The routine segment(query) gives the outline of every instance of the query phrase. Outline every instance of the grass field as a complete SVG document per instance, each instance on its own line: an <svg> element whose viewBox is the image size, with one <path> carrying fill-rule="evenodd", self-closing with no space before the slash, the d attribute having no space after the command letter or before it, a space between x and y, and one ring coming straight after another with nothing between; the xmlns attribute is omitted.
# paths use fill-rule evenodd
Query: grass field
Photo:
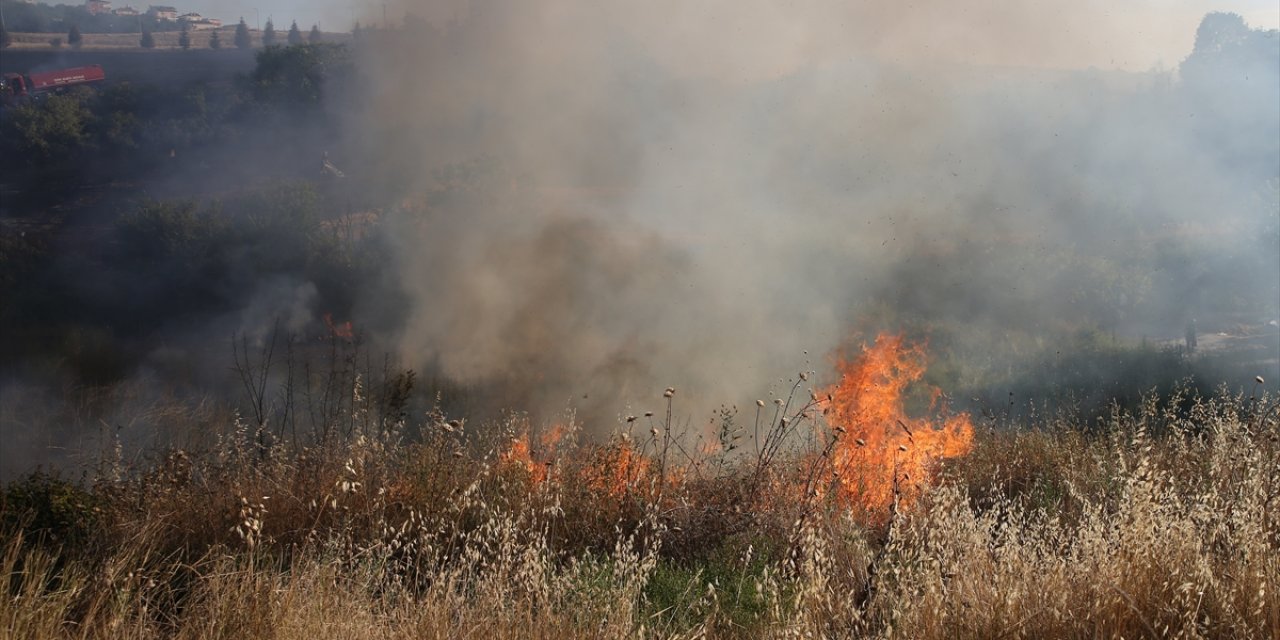
<svg viewBox="0 0 1280 640"><path fill-rule="evenodd" d="M145 463L125 464L108 453L84 484L39 474L11 483L4 491L0 626L10 638L428 638L693 637L1086 638L1106 637L1265 638L1280 632L1280 420L1275 396L1149 399L1138 411L1089 424L1061 417L1023 425L975 424L969 448L909 476L901 463L928 434L916 423L913 437L876 444L873 427L818 419L823 402L764 405L754 418L726 414L718 439L688 448L669 432L675 392L664 393L667 411L628 419L608 442L590 442L572 420L537 426L517 414L497 424L473 425L436 412L410 424L384 419L357 384L332 438L295 448L240 420L205 451L170 451ZM815 434L810 443L764 452L787 425ZM835 462L844 446L876 454Z"/></svg>

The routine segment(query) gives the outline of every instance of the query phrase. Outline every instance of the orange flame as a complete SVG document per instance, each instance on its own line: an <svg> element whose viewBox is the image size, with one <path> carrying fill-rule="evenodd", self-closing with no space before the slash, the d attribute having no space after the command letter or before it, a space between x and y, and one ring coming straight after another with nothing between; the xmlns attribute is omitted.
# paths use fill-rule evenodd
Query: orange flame
<svg viewBox="0 0 1280 640"><path fill-rule="evenodd" d="M349 341L355 340L354 329L351 321L347 321L339 323L334 322L331 314L327 312L323 314L323 320L333 337L340 338Z"/></svg>
<svg viewBox="0 0 1280 640"><path fill-rule="evenodd" d="M505 451L499 454L499 465L505 467L523 469L534 484L539 484L547 479L546 466L537 463L533 460L528 432L513 439L510 447Z"/></svg>
<svg viewBox="0 0 1280 640"><path fill-rule="evenodd" d="M973 427L967 414L943 416L937 421L907 417L903 407L903 393L911 383L917 382L924 375L926 358L923 344L907 344L902 336L882 334L853 361L840 360L837 364L841 381L821 393L828 424L836 433L837 439L832 451L833 485L839 499L846 504L859 505L870 511L884 510L892 503L896 493L902 503L909 504L918 493L931 464L938 460L967 454L973 447ZM937 404L941 392L931 388L933 405Z"/></svg>
<svg viewBox="0 0 1280 640"><path fill-rule="evenodd" d="M529 432L525 430L520 436L513 438L509 448L499 454L499 464L504 467L524 469L533 484L541 484L548 479L556 451L568 430L564 425L555 424L542 433L538 440L540 462L535 459Z"/></svg>
<svg viewBox="0 0 1280 640"><path fill-rule="evenodd" d="M616 497L622 496L634 489L648 476L652 461L635 449L630 440L622 440L608 446L596 448L593 454L581 464L563 468L553 464L557 450L570 430L567 426L556 424L534 439L527 430L512 439L508 447L498 454L498 466L505 469L517 469L534 485L539 485L550 479L565 479L560 474L566 472L582 486L595 493Z"/></svg>
<svg viewBox="0 0 1280 640"><path fill-rule="evenodd" d="M583 479L587 487L594 491L616 497L624 495L637 486L648 474L652 462L635 449L629 440L623 440L600 450L598 455L583 471Z"/></svg>

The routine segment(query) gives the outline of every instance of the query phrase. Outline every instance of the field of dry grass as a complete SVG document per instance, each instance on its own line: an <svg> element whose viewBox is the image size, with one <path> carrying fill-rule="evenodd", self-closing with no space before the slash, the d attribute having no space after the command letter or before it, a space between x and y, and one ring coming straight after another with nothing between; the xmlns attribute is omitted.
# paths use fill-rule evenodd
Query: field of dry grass
<svg viewBox="0 0 1280 640"><path fill-rule="evenodd" d="M1267 638L1280 631L1280 419L1274 397L1176 397L1089 426L1059 419L1022 428L978 426L972 452L931 468L929 481L910 502L896 489L887 509L857 508L810 481L821 465L806 447L785 448L766 465L750 446L677 455L662 415L638 417L608 444L586 443L571 423L533 430L521 417L481 428L433 412L413 445L401 437L406 427L351 411L352 437L297 450L272 444L241 423L208 452L177 451L132 469L108 458L87 486L39 475L11 483L4 492L0 627L8 638L419 638L698 637L1085 638L1104 637Z"/></svg>

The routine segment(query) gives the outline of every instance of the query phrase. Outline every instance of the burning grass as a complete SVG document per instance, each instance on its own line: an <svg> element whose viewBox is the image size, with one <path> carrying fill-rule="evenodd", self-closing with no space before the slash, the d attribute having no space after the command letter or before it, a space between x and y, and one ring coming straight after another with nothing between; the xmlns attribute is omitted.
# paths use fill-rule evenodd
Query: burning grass
<svg viewBox="0 0 1280 640"><path fill-rule="evenodd" d="M1275 397L1153 398L1134 414L1115 413L1100 428L1057 421L1022 430L983 428L935 403L923 416L908 416L903 396L923 372L923 347L885 336L840 367L840 381L805 397L802 374L789 398L759 407L758 434L742 439L732 411L724 411L719 446L684 447L670 431L674 391L666 392L667 414L625 420L625 430L604 444L587 442L572 419L540 429L521 415L479 429L436 412L425 417L420 440L405 442L402 425L360 424L351 438L301 450L269 445L243 424L207 453L174 452L146 467L104 469L87 488L40 475L9 485L4 493L0 628L20 638L211 637L617 637L1273 637L1280 628L1280 418Z"/></svg>
<svg viewBox="0 0 1280 640"><path fill-rule="evenodd" d="M967 413L935 419L907 417L904 407L904 394L908 386L919 381L925 373L924 345L907 343L902 336L883 335L852 360L840 360L837 365L841 381L822 393L819 400L829 423L836 433L830 453L832 480L840 500L848 504L855 504L868 512L882 512L897 498L913 501L921 490L931 465L938 461L968 454L972 448L973 426ZM937 410L942 391L930 387L931 411Z"/></svg>

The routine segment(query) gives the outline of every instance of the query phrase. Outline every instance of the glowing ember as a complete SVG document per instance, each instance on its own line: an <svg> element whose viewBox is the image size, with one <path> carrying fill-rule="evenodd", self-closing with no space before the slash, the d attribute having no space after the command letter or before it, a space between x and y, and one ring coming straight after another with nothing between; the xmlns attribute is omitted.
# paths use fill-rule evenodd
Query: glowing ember
<svg viewBox="0 0 1280 640"><path fill-rule="evenodd" d="M875 511L887 508L892 502L896 490L902 502L910 503L918 492L930 465L940 459L964 455L972 449L973 427L967 414L945 416L936 421L925 418L908 418L903 409L903 394L907 387L921 378L925 371L925 353L922 344L906 344L902 336L881 335L853 361L839 361L837 365L841 378L839 383L819 393L830 426L840 436L832 451L833 486L840 501ZM941 392L931 389L935 406Z"/></svg>

